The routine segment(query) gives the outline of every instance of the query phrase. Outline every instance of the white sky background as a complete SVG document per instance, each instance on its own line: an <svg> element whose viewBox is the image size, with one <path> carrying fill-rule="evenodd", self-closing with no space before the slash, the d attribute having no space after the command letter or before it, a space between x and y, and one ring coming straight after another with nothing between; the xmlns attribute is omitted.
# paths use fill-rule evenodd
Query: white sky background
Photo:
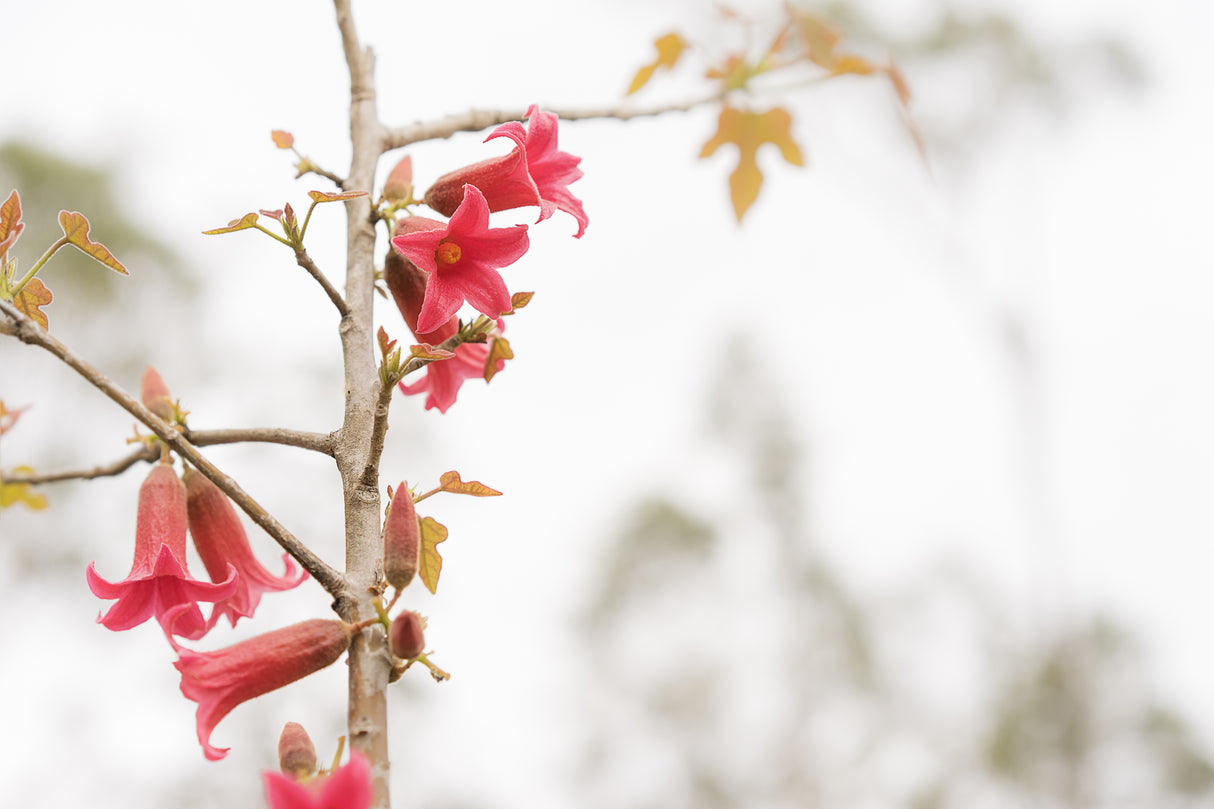
<svg viewBox="0 0 1214 809"><path fill-rule="evenodd" d="M396 698L398 721L426 727L435 736L393 739L398 778L412 766L501 806L564 805L550 774L566 754L559 713L573 668L563 622L593 571L587 563L638 494L674 491L693 502L729 475L695 465L701 401L717 355L734 332L752 338L795 410L812 455L817 536L862 586L879 591L942 555L960 555L991 577L1042 626L1109 610L1145 635L1156 681L1214 738L1211 554L1214 471L1210 231L1211 113L1208 3L1015 3L1015 14L1049 42L1098 31L1123 36L1143 58L1152 81L1142 95L1100 94L1058 123L1030 113L1012 116L960 177L946 168L931 182L899 127L887 88L860 80L838 82L805 100L797 125L813 166L796 171L761 153L769 181L742 229L734 225L725 186L733 155L694 159L715 122L712 110L624 124L600 121L562 129L562 148L582 156L586 177L574 186L592 220L582 241L565 214L532 230L532 253L504 273L511 290L536 289L534 304L508 324L517 359L489 388L467 388L446 417L397 399L382 482L429 481L451 467L506 491L501 500L428 502L451 531L439 596L410 594L432 621L428 640L456 679L440 688L419 677ZM24 136L81 159L117 164L134 209L206 275L207 334L130 332L190 409L197 428L274 423L328 432L341 414L334 315L282 247L249 233L207 238L199 234L253 209L303 203L322 180L293 181L289 155L271 148L270 129L292 130L301 151L340 173L348 163L346 74L329 3L181 4L128 1L9 4L4 16L7 79L0 93L0 140ZM235 748L224 763L205 763L193 737L193 705L180 698L169 652L153 626L115 636L92 623L98 604L87 599L32 609L17 582L0 607L22 620L0 661L0 782L31 806L137 806L166 781L237 783L272 763L274 740L241 733L241 712L260 713L270 725L340 721L342 666L224 719L213 740ZM708 3L502 3L355 3L362 35L377 50L381 117L403 123L470 107L593 106L614 102L661 32L705 29ZM1041 362L1057 520L1044 542L1021 499L1012 379L991 309L1014 304L1032 327ZM214 450L210 454L331 560L340 560L338 497L328 465L291 450ZM43 390L68 383L49 357L0 341L0 397L37 404L5 444L6 465L36 456L39 433L74 429ZM109 578L126 573L138 480L138 472L88 487L110 520L86 521L101 536L69 535ZM496 153L471 135L411 150L419 187L450 168ZM97 396L98 426L80 434L85 462L120 454L130 420ZM314 256L340 282L345 219L335 205L313 217ZM315 590L265 602L252 632L324 613L327 601ZM925 109L949 107L948 81L917 85ZM5 515L0 537L65 515ZM64 750L100 773L63 779ZM911 21L919 3L869 4ZM399 316L385 305L379 320L403 339ZM53 329L70 343L74 328L51 311ZM41 246L20 244L23 263Z"/></svg>

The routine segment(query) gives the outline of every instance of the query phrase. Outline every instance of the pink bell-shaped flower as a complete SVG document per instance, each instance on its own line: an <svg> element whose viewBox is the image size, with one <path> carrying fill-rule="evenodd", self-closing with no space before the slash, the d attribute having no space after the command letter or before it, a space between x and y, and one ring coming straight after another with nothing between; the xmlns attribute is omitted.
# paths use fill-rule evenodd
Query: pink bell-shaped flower
<svg viewBox="0 0 1214 809"><path fill-rule="evenodd" d="M284 573L278 578L263 567L253 554L244 527L229 498L205 476L193 468L187 468L183 476L187 497L188 524L196 548L212 580L218 580L230 569L236 570L236 588L230 596L216 601L207 625L209 630L225 615L234 627L240 617L252 617L264 592L289 590L299 585L308 575L287 554L283 553Z"/></svg>
<svg viewBox="0 0 1214 809"><path fill-rule="evenodd" d="M224 581L213 583L199 581L190 576L186 567L186 538L187 516L185 487L170 465L156 464L142 485L139 494L134 562L128 576L122 582L110 583L95 572L95 561L86 570L89 589L101 599L119 599L98 621L116 632L129 629L155 617L171 640L171 632L194 641L206 634L208 626L196 601L214 602L232 596L237 586L235 568L228 567ZM176 619L170 623L169 615L176 608Z"/></svg>
<svg viewBox="0 0 1214 809"><path fill-rule="evenodd" d="M292 683L333 663L346 651L351 637L349 627L339 620L312 619L256 636L231 646L211 652L194 652L174 643L179 658L175 665L182 677L180 688L185 697L199 704L196 716L198 738L208 761L222 759L229 749L212 747L209 740L214 727L239 704Z"/></svg>

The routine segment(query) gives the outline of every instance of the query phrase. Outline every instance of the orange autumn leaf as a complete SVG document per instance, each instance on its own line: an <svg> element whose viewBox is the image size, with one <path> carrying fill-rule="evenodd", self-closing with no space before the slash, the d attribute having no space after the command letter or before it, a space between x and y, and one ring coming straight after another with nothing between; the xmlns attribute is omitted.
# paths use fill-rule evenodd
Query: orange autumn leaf
<svg viewBox="0 0 1214 809"><path fill-rule="evenodd" d="M687 45L686 41L677 33L669 33L657 39L654 43L657 51L657 56L655 60L639 69L630 85L626 95L634 94L647 84L658 68L672 69L686 49Z"/></svg>
<svg viewBox="0 0 1214 809"><path fill-rule="evenodd" d="M271 135L275 146L280 149L289 149L293 147L294 139L292 134L283 130L272 130Z"/></svg>
<svg viewBox="0 0 1214 809"><path fill-rule="evenodd" d="M22 216L19 193L14 189L0 207L0 257L14 242L25 226L20 221Z"/></svg>
<svg viewBox="0 0 1214 809"><path fill-rule="evenodd" d="M463 481L459 473L455 470L444 473L440 478L440 491L469 495L479 497L498 496L502 493L478 481Z"/></svg>
<svg viewBox="0 0 1214 809"><path fill-rule="evenodd" d="M308 196L316 203L346 200L364 196L368 193L364 191L357 191L334 193L313 190L308 192Z"/></svg>
<svg viewBox="0 0 1214 809"><path fill-rule="evenodd" d="M59 223L69 243L105 266L123 275L129 274L125 268L104 245L93 241L88 237L90 225L86 217L79 212L59 211Z"/></svg>
<svg viewBox="0 0 1214 809"><path fill-rule="evenodd" d="M435 593L442 565L442 559L437 549L437 545L448 538L448 532L445 526L430 517L425 517L419 521L421 545L420 549L418 574L427 588L431 593Z"/></svg>
<svg viewBox="0 0 1214 809"><path fill-rule="evenodd" d="M49 330L49 321L47 315L39 308L50 303L54 296L39 278L31 279L13 296L13 304L26 315L39 324L44 330Z"/></svg>
<svg viewBox="0 0 1214 809"><path fill-rule="evenodd" d="M737 219L741 221L745 213L757 198L763 179L756 157L759 147L767 142L777 146L788 163L798 166L805 165L800 148L793 138L791 132L792 117L786 110L778 107L759 113L727 106L721 110L717 132L705 144L700 154L704 159L715 153L720 146L730 142L738 147L739 161L730 178L731 198Z"/></svg>

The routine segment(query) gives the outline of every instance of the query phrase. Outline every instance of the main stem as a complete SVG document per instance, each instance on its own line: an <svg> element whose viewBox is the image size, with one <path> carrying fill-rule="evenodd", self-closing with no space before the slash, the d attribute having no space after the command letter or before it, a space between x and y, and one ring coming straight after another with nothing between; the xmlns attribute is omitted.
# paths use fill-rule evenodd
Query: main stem
<svg viewBox="0 0 1214 809"><path fill-rule="evenodd" d="M351 78L351 107L352 164L344 186L346 191L363 190L369 194L346 202L348 259L345 298L349 310L340 323L346 386L343 426L335 443L335 457L343 482L346 542L346 576L349 583L349 599L338 606L343 618L351 622L375 617L373 600L377 566L383 556L380 541L381 512L377 470L369 476L365 467L370 456L375 413L380 384L375 362L372 312L373 300L375 231L371 211L371 192L383 137L375 102L373 54L359 43L349 0L334 0L344 51ZM392 662L383 633L375 628L357 634L349 652L348 730L351 747L365 754L372 764L375 797L373 807L390 809L386 690Z"/></svg>

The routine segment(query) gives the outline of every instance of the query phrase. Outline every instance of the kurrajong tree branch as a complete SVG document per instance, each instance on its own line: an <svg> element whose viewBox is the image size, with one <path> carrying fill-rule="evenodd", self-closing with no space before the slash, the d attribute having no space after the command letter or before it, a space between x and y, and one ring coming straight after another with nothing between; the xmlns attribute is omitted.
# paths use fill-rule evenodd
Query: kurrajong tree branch
<svg viewBox="0 0 1214 809"><path fill-rule="evenodd" d="M26 316L9 301L0 300L0 313L6 316L12 328L4 330L24 343L41 347L66 364L146 426L171 448L197 468L235 502L251 519L268 533L328 591L336 598L347 590L345 579L305 546L234 481L206 458L188 441L177 427L162 420L119 386Z"/></svg>
<svg viewBox="0 0 1214 809"><path fill-rule="evenodd" d="M460 132L475 132L506 123L523 120L526 116L526 110L471 110L467 112L452 115L426 122L419 122L385 130L382 146L384 152L422 141L448 138ZM545 111L556 114L559 119L568 120L611 119L624 121L641 117L651 117L673 112L685 112L700 106L720 101L726 93L718 92L694 100L644 109L634 109L624 106L584 109L549 109Z"/></svg>
<svg viewBox="0 0 1214 809"><path fill-rule="evenodd" d="M347 316L350 310L344 298L323 273L304 249L300 248L295 250L296 261L302 267L318 282L343 317Z"/></svg>

